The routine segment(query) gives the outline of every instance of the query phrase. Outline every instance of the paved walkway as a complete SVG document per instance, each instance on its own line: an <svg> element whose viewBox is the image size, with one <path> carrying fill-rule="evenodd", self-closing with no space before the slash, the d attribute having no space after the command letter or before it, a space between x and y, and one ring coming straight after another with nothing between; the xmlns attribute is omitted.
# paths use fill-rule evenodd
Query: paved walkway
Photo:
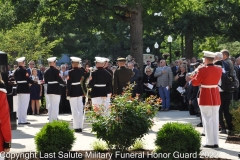
<svg viewBox="0 0 240 160"><path fill-rule="evenodd" d="M41 129L44 124L48 122L47 115L40 115L38 116L28 116L27 119L32 124L23 126L18 126L17 130L12 131L13 138L12 143L12 147L11 152L14 153L24 152L35 151L34 137L39 130ZM190 116L187 111L171 111L167 112L159 112L155 118L155 124L149 134L144 137L145 145L145 149L149 149L151 150L155 148L154 142L156 138L156 134L158 130L162 127L162 125L168 122L172 122L191 123L195 126L199 123L199 118L195 116ZM225 143L227 135L219 135L219 147L221 148L215 149L208 149L202 148L202 153L208 153L218 155L219 158L226 158L234 160L238 159L237 155L240 150L240 145ZM85 123L84 128L82 133L74 133L77 138L72 150L92 150L91 145L96 139L94 135L91 133L91 129L89 125ZM72 116L68 114L59 115L59 119L69 121L72 127L72 121L71 123ZM202 129L201 127L195 127L201 133ZM205 137L202 137L202 145L205 141Z"/></svg>

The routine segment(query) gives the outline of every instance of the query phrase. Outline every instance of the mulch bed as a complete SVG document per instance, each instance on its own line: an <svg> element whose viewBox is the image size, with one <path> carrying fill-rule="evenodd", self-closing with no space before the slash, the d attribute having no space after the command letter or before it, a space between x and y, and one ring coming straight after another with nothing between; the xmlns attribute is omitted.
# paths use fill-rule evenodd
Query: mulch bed
<svg viewBox="0 0 240 160"><path fill-rule="evenodd" d="M232 136L229 135L227 138L226 143L236 144L240 145L240 136L236 135Z"/></svg>
<svg viewBox="0 0 240 160"><path fill-rule="evenodd" d="M111 158L106 156L110 154L110 152L108 151L104 152L88 151L73 151L65 153L60 153L59 155L55 154L49 154L37 156L35 154L37 153L33 152L28 152L20 153L17 158L16 155L13 155L16 157L8 158L10 157L6 157L6 160L27 160L25 159L32 160L56 160L64 160L62 159L70 160L74 159L83 160L108 160ZM145 151L130 151L129 150L128 155L138 155L134 157L136 158L129 156L120 158L120 154L118 157L114 157L114 153L112 159L113 160L119 160L121 159L128 160L145 159L150 160L154 160L158 159L155 157L155 158L149 155L153 151L147 150L143 150ZM216 158L201 158L198 160L228 160L230 159ZM167 157L166 158L162 157L162 159L166 159ZM127 156L125 155L127 154L123 155L121 156ZM192 159L196 159L194 158L189 158Z"/></svg>

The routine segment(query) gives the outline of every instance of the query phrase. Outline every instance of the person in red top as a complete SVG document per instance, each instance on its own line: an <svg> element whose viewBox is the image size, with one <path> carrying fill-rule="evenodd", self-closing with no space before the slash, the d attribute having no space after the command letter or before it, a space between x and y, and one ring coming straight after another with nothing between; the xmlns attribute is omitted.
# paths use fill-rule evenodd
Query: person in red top
<svg viewBox="0 0 240 160"><path fill-rule="evenodd" d="M10 120L9 107L6 94L7 92L5 88L4 83L1 79L1 72L0 75L0 110L0 160L4 160L4 152L8 152L10 151L11 143L11 127Z"/></svg>
<svg viewBox="0 0 240 160"><path fill-rule="evenodd" d="M219 137L218 139L219 121L219 109L221 102L218 86L219 81L222 75L222 68L217 66L213 65L213 61L215 56L215 53L207 51L203 51L205 60L204 65L202 65L195 70L195 74L193 74L192 79L192 85L195 86L200 86L199 105L201 112L201 113L203 120L203 126L205 130L206 140L206 144L202 146L204 147L209 148L218 148L218 143Z"/></svg>

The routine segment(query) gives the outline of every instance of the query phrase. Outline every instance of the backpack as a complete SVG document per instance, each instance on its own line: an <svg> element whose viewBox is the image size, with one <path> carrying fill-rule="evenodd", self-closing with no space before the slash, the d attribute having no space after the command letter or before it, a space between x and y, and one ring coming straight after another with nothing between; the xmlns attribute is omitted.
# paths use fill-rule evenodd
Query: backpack
<svg viewBox="0 0 240 160"><path fill-rule="evenodd" d="M230 74L230 67L228 63L224 61L220 61L222 62L222 67L225 71L225 74L223 71L221 78L221 85L219 86L223 91L228 92L235 92L233 91L237 90L239 83L237 79L236 80L236 76Z"/></svg>

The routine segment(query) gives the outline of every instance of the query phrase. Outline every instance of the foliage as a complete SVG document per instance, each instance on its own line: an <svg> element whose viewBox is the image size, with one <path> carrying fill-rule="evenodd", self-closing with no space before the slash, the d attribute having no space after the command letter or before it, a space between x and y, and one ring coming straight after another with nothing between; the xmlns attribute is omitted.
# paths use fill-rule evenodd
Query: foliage
<svg viewBox="0 0 240 160"><path fill-rule="evenodd" d="M158 110L157 106L160 104L160 99L158 99L154 96L149 97L144 101L140 101L138 97L132 98L132 91L133 85L129 84L125 89L123 95L116 95L113 99L110 108L110 113L106 116L102 105L100 106L93 106L93 111L89 115L93 121L92 126L92 132L96 132L97 138L102 140L106 142L109 149L114 150L119 150L123 151L126 150L135 143L136 140L142 137L147 134L153 125L153 119Z"/></svg>
<svg viewBox="0 0 240 160"><path fill-rule="evenodd" d="M34 139L35 139L35 141L37 152L46 153L57 153L60 151L66 152L71 150L74 142L75 142L76 139L74 135L74 131L69 128L69 123L68 123L64 121L54 121L49 123L48 123L45 125L43 127L36 135Z"/></svg>
<svg viewBox="0 0 240 160"><path fill-rule="evenodd" d="M180 50L180 42L177 38L182 35L186 38L184 46L186 49L187 58L193 57L192 48L195 54L208 49L213 51L217 51L216 44L225 44L219 48L233 48L231 52L234 56L237 51L238 53L239 44L237 43L240 39L240 32L238 31L240 26L240 17L239 15L240 5L239 1L233 0L177 0L158 1L154 0L121 0L103 0L99 1L93 0L71 1L59 0L60 1L46 0L23 1L19 0L2 0L0 3L0 29L4 31L8 31L22 23L32 23L39 26L42 36L47 38L46 43L50 43L56 40L64 39L51 49L55 55L66 53L72 56L79 56L90 59L98 55L107 57L112 55L114 59L119 56L125 56L131 52L135 54L134 56L140 65L142 64L141 59L143 53L148 46L152 51L156 51L154 54L164 53L169 51L166 38L169 34L173 36L172 52ZM142 33L144 34L139 38L135 37L135 41L143 37L143 42L139 40L137 44L132 41L132 35ZM133 15L136 13L141 16L141 20L137 22ZM227 40L223 43L219 43L219 39L217 39L219 35ZM133 22L139 27L137 33L135 29L131 29ZM159 45L159 49L153 48L156 41ZM157 12L162 12L161 16L153 16ZM200 50L196 49L203 43ZM192 40L194 44L192 47Z"/></svg>
<svg viewBox="0 0 240 160"><path fill-rule="evenodd" d="M156 153L171 153L169 158L174 160L173 154L175 151L179 151L179 153L193 153L197 152L198 154L200 153L201 141L200 133L194 129L192 125L190 124L184 124L176 122L172 122L174 123L168 123L164 124L162 128L158 131L157 136L155 143L157 147Z"/></svg>
<svg viewBox="0 0 240 160"><path fill-rule="evenodd" d="M46 109L47 108L46 105L46 100L45 96L43 95L41 96L44 96L43 99L43 103L41 103L40 109Z"/></svg>
<svg viewBox="0 0 240 160"><path fill-rule="evenodd" d="M141 139L137 139L131 148L131 150L143 150L145 145L145 144Z"/></svg>
<svg viewBox="0 0 240 160"><path fill-rule="evenodd" d="M219 50L225 49L229 50L231 56L235 56L240 54L240 42L238 41L234 41L236 42L227 42L223 44L220 44L219 46Z"/></svg>
<svg viewBox="0 0 240 160"><path fill-rule="evenodd" d="M102 152L107 150L107 144L103 141L99 140L95 140L91 145L94 151L97 151Z"/></svg>
<svg viewBox="0 0 240 160"><path fill-rule="evenodd" d="M230 112L232 115L232 122L234 130L234 131L236 134L240 134L240 115L239 117L240 113L240 102L238 101L232 101L229 107L230 111Z"/></svg>
<svg viewBox="0 0 240 160"><path fill-rule="evenodd" d="M56 40L52 42L47 42L47 37L42 37L41 34L40 29L36 24L32 23L22 23L11 29L5 32L0 32L0 39L1 41L0 46L1 50L2 50L10 55L9 60L10 63L14 62L16 57L18 57L25 56L27 60L39 60L42 56L42 58L46 58L51 53L51 49L55 47L61 40Z"/></svg>

